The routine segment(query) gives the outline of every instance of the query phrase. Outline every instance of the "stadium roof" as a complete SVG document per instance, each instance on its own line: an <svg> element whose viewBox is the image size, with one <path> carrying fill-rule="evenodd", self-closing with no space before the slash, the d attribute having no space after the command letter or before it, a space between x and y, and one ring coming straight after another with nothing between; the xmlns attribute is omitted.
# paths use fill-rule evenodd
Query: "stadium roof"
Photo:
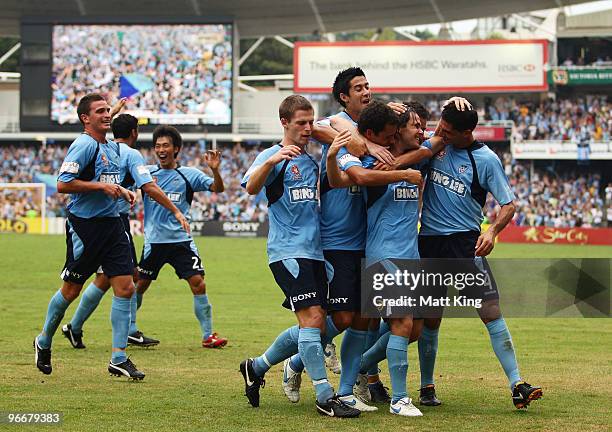
<svg viewBox="0 0 612 432"><path fill-rule="evenodd" d="M105 18L142 20L144 16L153 18L184 17L191 19L209 16L235 18L241 37L308 34L317 31L322 33L392 26L403 26L436 23L552 8L587 2L589 0L510 0L502 2L495 0L301 0L179 0L171 2L164 0L94 0L66 0L52 1L30 0L2 0L0 7L0 36L19 35L19 22L24 17L56 17L97 21Z"/></svg>

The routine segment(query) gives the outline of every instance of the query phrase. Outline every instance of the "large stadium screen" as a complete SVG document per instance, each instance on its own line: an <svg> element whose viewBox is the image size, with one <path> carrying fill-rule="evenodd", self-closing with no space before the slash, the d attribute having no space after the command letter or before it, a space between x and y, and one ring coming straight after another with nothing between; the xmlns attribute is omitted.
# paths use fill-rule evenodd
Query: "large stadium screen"
<svg viewBox="0 0 612 432"><path fill-rule="evenodd" d="M56 124L78 123L76 108L79 99L89 92L101 92L113 103L123 97L128 97L127 112L139 118L141 124L231 125L232 114L232 24L224 24L86 25L54 25L52 31L52 88L50 118Z"/></svg>

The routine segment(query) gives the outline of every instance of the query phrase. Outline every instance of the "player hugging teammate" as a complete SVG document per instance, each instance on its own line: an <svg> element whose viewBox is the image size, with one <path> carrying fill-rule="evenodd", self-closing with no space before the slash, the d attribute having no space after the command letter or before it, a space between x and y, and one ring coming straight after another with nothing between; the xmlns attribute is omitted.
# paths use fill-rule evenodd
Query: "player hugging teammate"
<svg viewBox="0 0 612 432"><path fill-rule="evenodd" d="M261 356L244 360L240 366L249 403L257 408L265 373L274 365L284 361L283 388L290 402L299 401L302 369L306 369L315 388L317 412L334 417L355 417L378 408L367 403L388 402L391 415L421 416L407 392L408 344L418 340L421 380L419 400L420 405L439 406L433 379L440 319L424 319L416 313L384 321L366 319L360 315L360 279L362 257L369 265L386 265L393 259L448 258L470 259L491 273L485 258L493 249L495 237L511 219L514 212L513 196L497 155L472 136L479 117L467 100L454 97L445 104L436 133L425 141L424 135L428 114L422 105L413 102L404 104L372 102L367 80L359 67L340 72L334 84L334 95L345 110L315 126L311 104L301 96L290 96L282 102L279 112L284 131L283 141L261 153L244 176L243 185L251 195L264 190L268 199L270 225L268 253L271 270L286 299L283 305L295 313L298 324L283 331ZM525 382L520 376L510 335L499 306L497 288L488 291L478 312L489 333L492 347L507 377L515 406L522 409L541 396L542 390ZM341 384L336 394L329 383L324 369L324 347L343 331ZM489 191L503 207L499 219L482 234L480 230L484 200ZM435 180L436 171L444 171L462 184L466 194L458 195ZM390 397L378 378L378 361L388 360L392 391ZM307 152L306 145L311 136L324 146L320 169ZM419 235L417 227L420 218L422 227Z"/></svg>

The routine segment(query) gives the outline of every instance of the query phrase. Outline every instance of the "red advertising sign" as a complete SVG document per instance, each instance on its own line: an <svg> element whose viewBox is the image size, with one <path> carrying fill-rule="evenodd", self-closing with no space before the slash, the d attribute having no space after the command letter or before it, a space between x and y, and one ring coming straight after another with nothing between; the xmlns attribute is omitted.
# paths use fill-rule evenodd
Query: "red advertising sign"
<svg viewBox="0 0 612 432"><path fill-rule="evenodd" d="M504 127L484 126L478 126L473 132L474 137L479 140L484 142L499 141L507 141L508 139L506 136Z"/></svg>
<svg viewBox="0 0 612 432"><path fill-rule="evenodd" d="M520 243L553 244L577 244L582 245L586 244L593 245L612 245L612 228L565 228L543 227L525 227L509 225L500 233L497 239L501 242Z"/></svg>

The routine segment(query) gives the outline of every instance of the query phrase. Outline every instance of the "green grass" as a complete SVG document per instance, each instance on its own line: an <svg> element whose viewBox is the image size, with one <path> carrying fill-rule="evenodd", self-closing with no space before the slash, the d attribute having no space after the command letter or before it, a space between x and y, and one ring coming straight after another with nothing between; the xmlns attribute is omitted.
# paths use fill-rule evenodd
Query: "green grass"
<svg viewBox="0 0 612 432"><path fill-rule="evenodd" d="M54 374L45 377L34 367L31 341L41 328L48 301L60 284L58 275L64 260L65 240L59 236L32 236L0 235L0 266L3 275L0 284L0 411L58 411L64 414L64 424L56 430L230 431L239 430L293 431L424 430L611 430L612 372L612 322L608 319L560 318L508 319L524 379L544 387L545 396L526 412L513 409L504 375L493 354L485 328L477 319L446 319L442 325L436 373L438 392L444 403L441 407L424 409L424 417L415 419L392 417L386 407L352 421L318 417L314 410L312 386L304 379L301 402L292 406L285 398L280 385L281 367L275 367L266 375L267 385L262 391L262 406L253 410L247 404L238 365L243 358L261 353L279 332L295 322L292 314L281 307L282 296L267 267L264 239L198 238L206 269L209 295L214 306L215 329L231 341L224 350L205 350L200 347L199 327L193 314L192 297L185 282L177 280L171 268L165 268L146 294L138 319L140 329L162 341L157 349L129 349L133 360L148 376L141 384L110 377L105 369L110 355L111 328L109 320L110 296L105 296L99 309L85 325L86 350L73 350L60 333L56 335L53 347ZM493 256L514 258L559 257L612 257L611 247L509 245L498 244ZM409 348L409 391L414 395L418 385L418 361L415 347ZM5 430L29 430L35 427L2 425ZM76 302L68 309L64 323L74 314ZM337 385L337 375L330 378Z"/></svg>

